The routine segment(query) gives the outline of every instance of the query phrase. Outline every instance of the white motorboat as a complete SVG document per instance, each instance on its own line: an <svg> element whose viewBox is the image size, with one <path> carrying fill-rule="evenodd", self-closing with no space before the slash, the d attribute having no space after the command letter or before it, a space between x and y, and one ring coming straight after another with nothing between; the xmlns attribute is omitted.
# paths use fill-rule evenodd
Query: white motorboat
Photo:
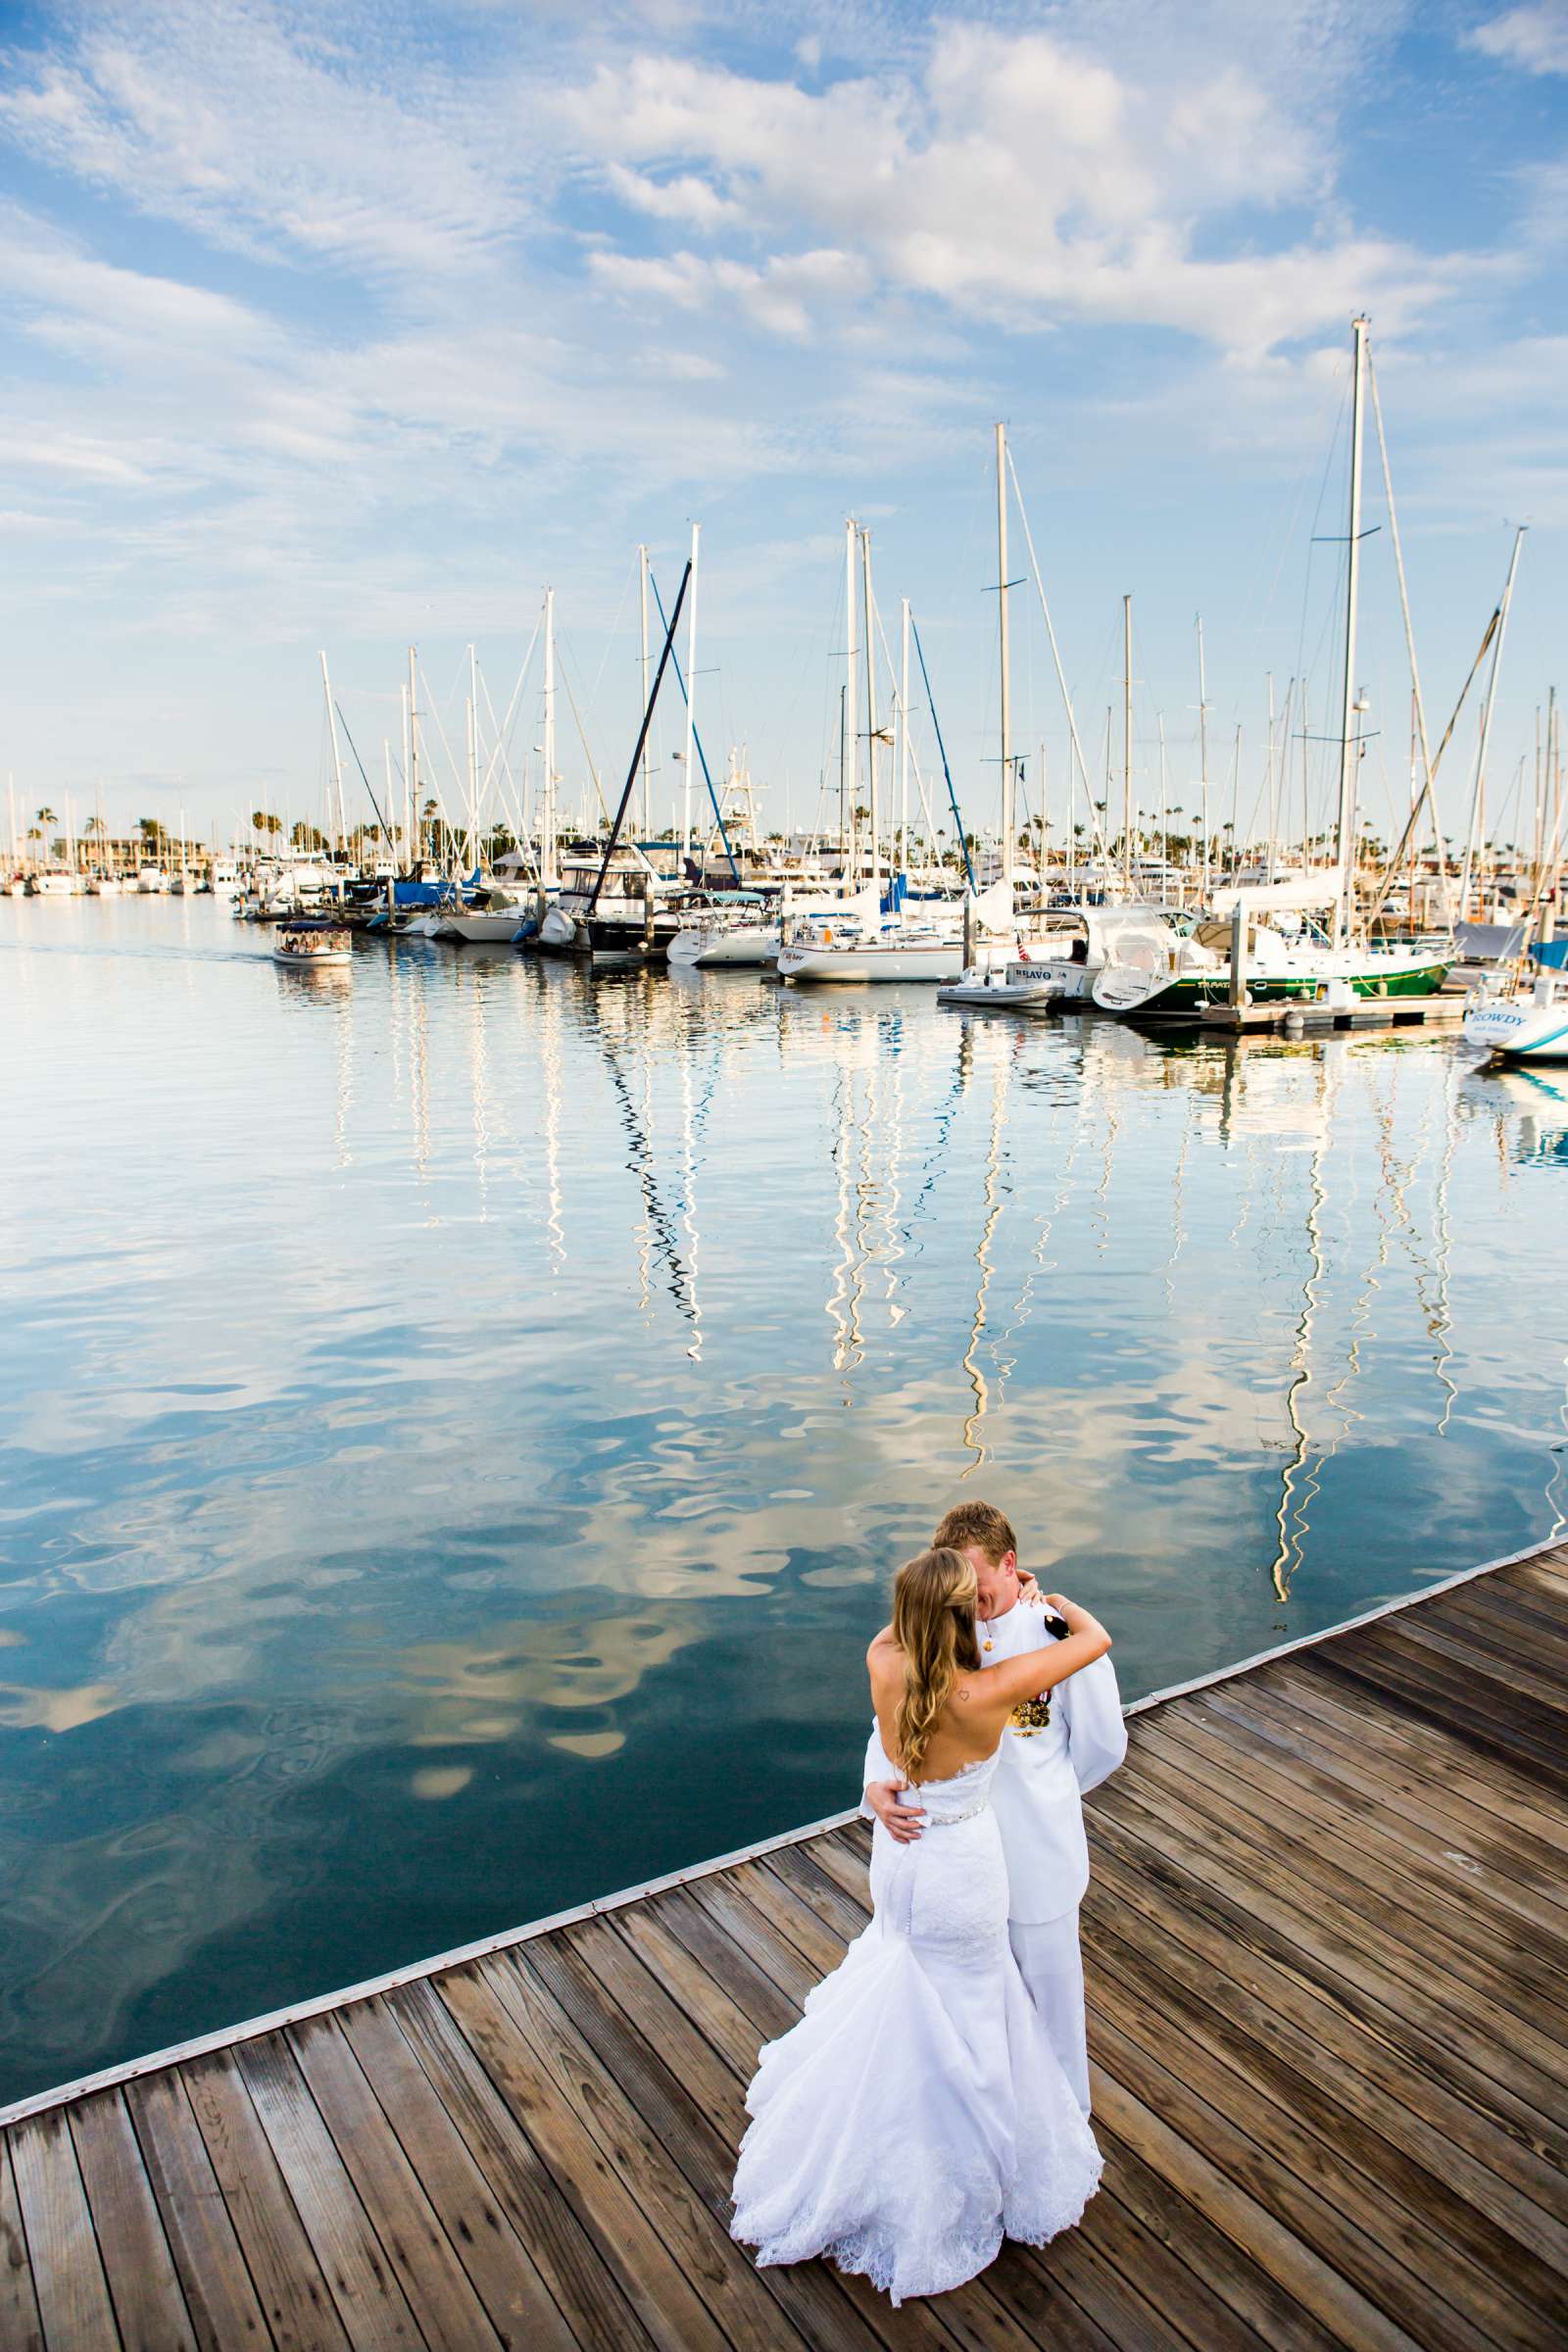
<svg viewBox="0 0 1568 2352"><path fill-rule="evenodd" d="M68 898L77 895L77 883L74 875L65 870L52 870L35 874L32 879L32 894L41 898Z"/></svg>
<svg viewBox="0 0 1568 2352"><path fill-rule="evenodd" d="M143 864L138 868L135 881L135 890L138 895L162 895L168 888L168 878L161 867L154 864Z"/></svg>
<svg viewBox="0 0 1568 2352"><path fill-rule="evenodd" d="M90 876L86 884L87 895L101 898L121 896L125 886L119 875L96 873Z"/></svg>
<svg viewBox="0 0 1568 2352"><path fill-rule="evenodd" d="M1539 942L1531 951L1538 970L1530 986L1509 988L1488 981L1467 1002L1463 1024L1466 1040L1499 1058L1514 1061L1568 1063L1568 939Z"/></svg>
<svg viewBox="0 0 1568 2352"><path fill-rule="evenodd" d="M957 906L911 914L908 906L884 913L881 882L874 880L853 899L841 901L824 912L791 920L776 962L780 977L791 985L805 981L836 983L956 982L965 968L962 912Z"/></svg>
<svg viewBox="0 0 1568 2352"><path fill-rule="evenodd" d="M758 894L740 893L691 916L671 938L666 955L669 964L691 968L737 967L760 968L775 960L781 942L781 915L778 904Z"/></svg>
<svg viewBox="0 0 1568 2352"><path fill-rule="evenodd" d="M787 983L813 982L841 983L956 982L964 970L962 932L957 925L891 923L859 926L841 916L797 933L779 950L778 972Z"/></svg>
<svg viewBox="0 0 1568 2352"><path fill-rule="evenodd" d="M560 889L529 943L545 953L582 955L607 960L662 961L686 918L686 896L680 885L658 873L634 843L619 847L607 863L601 851L564 860Z"/></svg>
<svg viewBox="0 0 1568 2352"><path fill-rule="evenodd" d="M1110 961L1141 962L1162 967L1177 934L1159 909L1142 905L1081 906L1048 910L1033 921L1022 951L1031 971L1054 999L1068 1007L1090 1005L1095 978Z"/></svg>
<svg viewBox="0 0 1568 2352"><path fill-rule="evenodd" d="M300 969L315 969L349 963L352 954L352 936L347 930L324 920L304 919L283 923L275 934L272 947L273 959L278 963Z"/></svg>
<svg viewBox="0 0 1568 2352"><path fill-rule="evenodd" d="M514 941L529 907L523 899L504 889L492 888L474 903L442 913L432 935L459 943L477 944L493 943L508 944Z"/></svg>
<svg viewBox="0 0 1568 2352"><path fill-rule="evenodd" d="M1045 1009L1059 1000L1054 981L1042 975L1033 961L1018 958L1016 952L1010 959L970 965L957 982L938 989L938 1003L983 1009Z"/></svg>
<svg viewBox="0 0 1568 2352"><path fill-rule="evenodd" d="M233 898L239 889L239 876L237 867L233 862L225 860L215 860L210 870L208 889L215 897Z"/></svg>

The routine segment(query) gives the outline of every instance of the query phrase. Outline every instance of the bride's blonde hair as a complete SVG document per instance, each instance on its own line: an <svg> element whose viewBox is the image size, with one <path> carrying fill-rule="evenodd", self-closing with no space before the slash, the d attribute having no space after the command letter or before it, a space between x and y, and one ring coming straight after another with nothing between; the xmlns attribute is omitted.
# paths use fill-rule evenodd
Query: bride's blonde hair
<svg viewBox="0 0 1568 2352"><path fill-rule="evenodd" d="M906 1689L895 1714L895 1738L903 1770L913 1780L918 1777L934 1729L960 1672L979 1671L980 1661L975 1629L977 1583L974 1568L959 1550L939 1546L913 1557L899 1570L895 1583L892 1632L905 1659Z"/></svg>

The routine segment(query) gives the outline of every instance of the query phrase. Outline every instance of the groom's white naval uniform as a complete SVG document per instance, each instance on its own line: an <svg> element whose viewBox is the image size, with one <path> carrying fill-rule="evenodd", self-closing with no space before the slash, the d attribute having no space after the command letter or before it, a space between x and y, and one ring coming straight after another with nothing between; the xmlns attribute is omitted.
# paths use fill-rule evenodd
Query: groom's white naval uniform
<svg viewBox="0 0 1568 2352"><path fill-rule="evenodd" d="M1078 1910L1090 1874L1081 1799L1122 1762L1128 1745L1114 1670L1108 1655L1069 1677L1050 1692L1050 1721L1039 1728L1009 1721L991 1793L1001 1833L1009 1884L1008 1941L1059 2063L1087 2115L1090 2103ZM986 1665L1000 1662L1053 1642L1041 1602L1020 1596L1004 1615L978 1623ZM873 1721L862 1783L902 1779L888 1759Z"/></svg>

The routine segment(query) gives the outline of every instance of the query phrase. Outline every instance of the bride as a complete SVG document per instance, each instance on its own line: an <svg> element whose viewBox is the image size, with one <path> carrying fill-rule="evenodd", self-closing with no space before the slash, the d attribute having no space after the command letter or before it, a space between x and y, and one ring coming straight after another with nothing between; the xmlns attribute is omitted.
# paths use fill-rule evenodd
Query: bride
<svg viewBox="0 0 1568 2352"><path fill-rule="evenodd" d="M960 2286L995 2259L1004 2234L1038 2245L1077 2223L1099 2180L1102 2160L1088 2124L1033 2009L1007 1941L1007 1880L989 1790L1006 1719L1110 1648L1109 1637L1089 1613L1054 1594L1069 1637L983 1671L976 1642L976 1573L960 1552L943 1547L919 1554L898 1572L892 1620L867 1652L872 1696L885 1748L919 1793L926 1834L899 1844L877 1824L869 1868L874 1916L836 1971L808 1994L801 2023L761 2051L734 2185L733 2235L768 2266L822 2256L868 2278L896 2303Z"/></svg>

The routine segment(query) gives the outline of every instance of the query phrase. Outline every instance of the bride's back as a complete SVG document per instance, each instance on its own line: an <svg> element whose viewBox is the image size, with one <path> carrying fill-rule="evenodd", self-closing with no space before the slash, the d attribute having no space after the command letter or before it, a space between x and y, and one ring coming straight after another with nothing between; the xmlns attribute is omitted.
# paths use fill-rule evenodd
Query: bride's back
<svg viewBox="0 0 1568 2352"><path fill-rule="evenodd" d="M974 1568L961 1551L938 1546L906 1562L896 1579L893 1622L873 1642L866 1658L883 1745L913 1785L944 1780L996 1751L1005 1711L993 1703L994 1691L983 1690L975 1624L977 1590Z"/></svg>

